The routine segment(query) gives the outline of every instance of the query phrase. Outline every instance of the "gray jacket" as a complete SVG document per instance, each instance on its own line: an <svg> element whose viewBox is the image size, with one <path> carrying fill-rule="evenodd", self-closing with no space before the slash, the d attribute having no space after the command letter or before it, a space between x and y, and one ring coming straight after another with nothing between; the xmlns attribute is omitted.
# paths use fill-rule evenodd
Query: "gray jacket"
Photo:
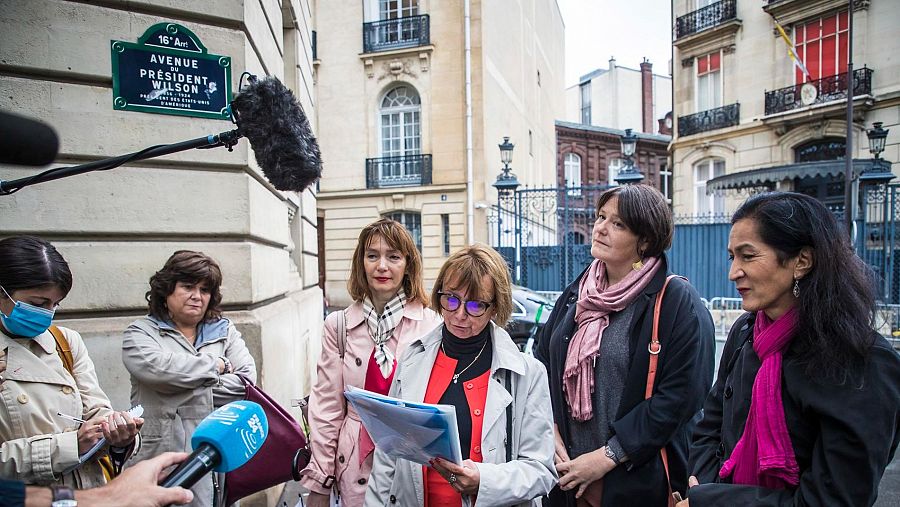
<svg viewBox="0 0 900 507"><path fill-rule="evenodd" d="M237 374L241 374L256 382L256 370L255 363L239 333L231 322L224 318L201 326L195 347L178 331L168 324L147 316L134 321L125 331L123 343L123 362L131 377L131 400L133 405L140 404L145 408L142 447L135 457L136 462L168 451L191 452L190 439L199 422L216 408L245 396L244 384ZM211 475L207 475L191 488L195 496L192 506L207 507L212 505L213 488ZM232 363L235 373L218 375L216 361L221 356L227 357Z"/></svg>
<svg viewBox="0 0 900 507"><path fill-rule="evenodd" d="M491 323L493 354L490 383L485 404L482 439L483 463L476 463L480 474L480 483L477 499L478 506L538 506L542 495L547 494L557 482L557 473L553 462L554 446L552 415L546 371L540 362L521 353L504 330ZM376 449L365 502L366 507L385 506L424 507L423 466L406 460L393 459ZM443 324L423 337L412 342L398 362L397 371L389 394L395 397L422 402L441 340ZM512 402L512 449L513 461L506 463L506 408ZM504 383L506 372L512 373L512 394L506 390ZM466 497L463 505L471 505L472 498Z"/></svg>

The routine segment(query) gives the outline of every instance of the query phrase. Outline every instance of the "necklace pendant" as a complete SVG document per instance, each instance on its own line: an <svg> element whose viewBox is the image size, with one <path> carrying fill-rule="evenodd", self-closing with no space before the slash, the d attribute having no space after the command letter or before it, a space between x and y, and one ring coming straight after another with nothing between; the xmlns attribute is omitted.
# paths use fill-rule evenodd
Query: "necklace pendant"
<svg viewBox="0 0 900 507"><path fill-rule="evenodd" d="M453 374L453 382L454 384L458 383L459 374L455 374L454 376Z"/></svg>

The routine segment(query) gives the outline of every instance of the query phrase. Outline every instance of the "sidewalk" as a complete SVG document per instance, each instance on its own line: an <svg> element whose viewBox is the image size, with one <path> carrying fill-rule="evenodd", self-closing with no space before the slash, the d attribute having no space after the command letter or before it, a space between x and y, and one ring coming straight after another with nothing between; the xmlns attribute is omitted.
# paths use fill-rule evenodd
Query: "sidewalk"
<svg viewBox="0 0 900 507"><path fill-rule="evenodd" d="M885 472L879 487L879 495L874 507L892 507L900 505L900 451L895 455L895 459L889 465Z"/></svg>

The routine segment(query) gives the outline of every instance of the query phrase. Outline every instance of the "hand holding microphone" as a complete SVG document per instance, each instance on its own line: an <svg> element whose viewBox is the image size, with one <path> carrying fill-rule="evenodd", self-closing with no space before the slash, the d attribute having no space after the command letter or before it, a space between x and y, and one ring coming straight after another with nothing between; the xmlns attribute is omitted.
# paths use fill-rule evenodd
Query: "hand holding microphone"
<svg viewBox="0 0 900 507"><path fill-rule="evenodd" d="M164 487L178 487L189 488L207 473L213 470L222 473L234 470L245 464L262 446L268 434L268 422L261 405L250 401L242 400L227 404L214 411L197 426L191 439L191 443L194 450L185 461L159 484Z"/></svg>

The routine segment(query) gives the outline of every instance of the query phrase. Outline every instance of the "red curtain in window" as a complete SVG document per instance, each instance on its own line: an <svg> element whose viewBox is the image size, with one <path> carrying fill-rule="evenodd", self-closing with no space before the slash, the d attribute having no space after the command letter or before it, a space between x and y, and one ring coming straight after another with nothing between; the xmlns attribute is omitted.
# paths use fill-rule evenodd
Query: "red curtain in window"
<svg viewBox="0 0 900 507"><path fill-rule="evenodd" d="M795 25L795 43L800 57L806 66L812 80L818 79L846 72L848 61L848 45L849 23L848 13L844 11ZM796 82L801 83L807 80L799 69L795 69Z"/></svg>
<svg viewBox="0 0 900 507"><path fill-rule="evenodd" d="M697 71L698 77L710 73L720 71L721 61L720 53L718 51L700 57L698 58Z"/></svg>

